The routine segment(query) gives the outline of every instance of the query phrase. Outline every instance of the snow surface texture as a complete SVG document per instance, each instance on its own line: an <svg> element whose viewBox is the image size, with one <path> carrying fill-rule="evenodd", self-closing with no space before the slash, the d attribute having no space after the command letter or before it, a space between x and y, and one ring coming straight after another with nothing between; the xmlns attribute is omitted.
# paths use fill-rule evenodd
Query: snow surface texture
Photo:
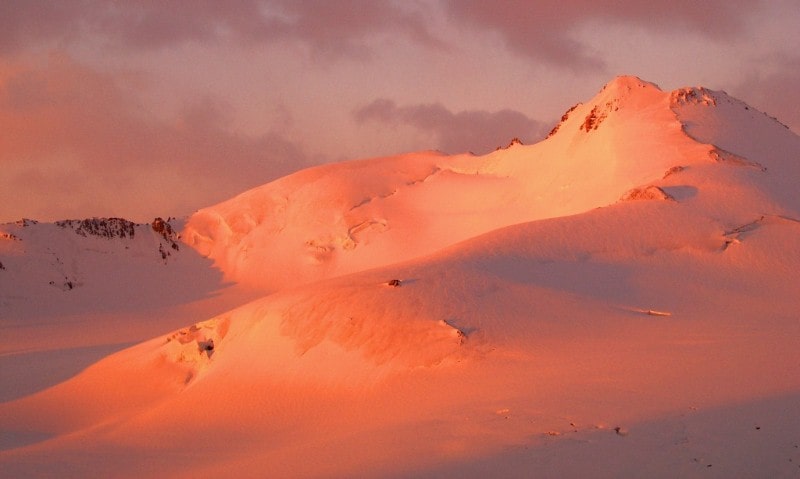
<svg viewBox="0 0 800 479"><path fill-rule="evenodd" d="M129 263L131 278L158 278L153 267L174 271L186 296L174 301L194 305L226 280L262 291L260 299L188 321L168 333L151 322L152 339L110 355L62 383L0 403L1 465L8 475L226 477L796 477L800 472L800 209L800 138L773 119L722 92L693 87L669 93L635 77L618 77L588 102L571 108L548 139L536 145L515 144L482 157L427 152L321 166L296 173L194 214L181 231L181 239L214 262L219 274L185 248L165 259L156 252L170 238L153 233L139 246L149 259ZM15 313L3 329L47 334L61 318L37 317L44 327L25 324L38 308L14 298L36 298L41 304L71 304L90 333L100 320L123 332L147 315L165 316L176 309L168 300L121 317L119 301L100 300L117 308L105 315L63 301L63 294L97 290L108 271L88 264L87 246L75 246L47 225L37 255L23 252L26 227L6 225L0 251L3 310ZM80 258L72 270L52 261L36 267L37 275L74 273L80 288L55 288L19 266L57 243L64 259ZM123 260L132 239L73 238ZM70 344L65 338L31 336L31 349L43 342ZM6 341L3 354L16 358L22 351ZM27 284L2 278L14 270ZM186 257L184 268L164 269ZM10 375L24 389L23 373Z"/></svg>

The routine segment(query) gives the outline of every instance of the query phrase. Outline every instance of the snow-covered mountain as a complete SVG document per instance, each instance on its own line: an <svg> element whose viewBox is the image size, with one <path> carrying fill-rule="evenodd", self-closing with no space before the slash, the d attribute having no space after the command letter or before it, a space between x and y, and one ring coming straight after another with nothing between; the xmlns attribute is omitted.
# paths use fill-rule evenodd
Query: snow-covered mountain
<svg viewBox="0 0 800 479"><path fill-rule="evenodd" d="M722 92L692 87L669 92L634 77L618 77L587 102L571 108L546 141L533 145L516 144L481 157L428 152L320 166L296 173L194 214L181 231L181 239L209 258L228 280L260 289L262 297L225 312L204 317L109 356L63 383L0 405L0 424L8 450L0 453L0 464L11 474L206 476L312 477L793 477L800 469L800 284L796 278L800 265L800 138L775 120ZM147 251L166 239L153 232ZM147 260L164 267L162 257Z"/></svg>
<svg viewBox="0 0 800 479"><path fill-rule="evenodd" d="M443 156L435 151L327 165L305 170L244 193L224 203L201 210L190 218L184 233L186 242L212 258L231 279L272 290L419 257L457 242L511 224L575 214L614 203L632 189L643 186L680 185L664 176L674 169L725 163L759 170L777 162L791 174L767 173L760 182L775 193L790 190L797 163L781 145L796 146L796 136L776 121L721 92L690 88L668 93L635 77L619 77L604 87L593 100L570 109L547 140L534 145L515 145L478 158L470 155ZM781 148L747 146L764 142ZM781 183L777 189L766 183L771 181Z"/></svg>

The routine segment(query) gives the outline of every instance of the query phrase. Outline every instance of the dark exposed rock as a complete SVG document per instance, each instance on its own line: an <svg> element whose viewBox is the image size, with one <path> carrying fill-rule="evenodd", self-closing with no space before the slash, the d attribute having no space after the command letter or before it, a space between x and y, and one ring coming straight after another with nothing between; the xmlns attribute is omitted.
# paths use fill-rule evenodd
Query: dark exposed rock
<svg viewBox="0 0 800 479"><path fill-rule="evenodd" d="M566 111L562 116L560 122L551 130L547 136L548 138L554 135L558 131L562 124L566 122L569 118L569 114L581 104L579 103L573 106Z"/></svg>
<svg viewBox="0 0 800 479"><path fill-rule="evenodd" d="M674 198L662 189L656 186L652 185L644 188L635 188L630 190L623 195L620 200L622 201L643 200L659 200L674 201Z"/></svg>
<svg viewBox="0 0 800 479"><path fill-rule="evenodd" d="M16 225L23 227L27 227L33 225L38 224L38 222L39 221L26 218L23 218L15 222Z"/></svg>
<svg viewBox="0 0 800 479"><path fill-rule="evenodd" d="M613 100L608 102L603 106L595 105L591 111L586 117L584 123L578 128L587 132L591 130L597 130L599 126L608 116L611 112L619 110L619 100Z"/></svg>
<svg viewBox="0 0 800 479"><path fill-rule="evenodd" d="M160 235L169 247L175 251L179 251L179 246L177 242L177 236L169 222L157 216L150 225L153 231ZM169 251L165 249L163 244L159 244L159 252L162 259L166 261L167 257L171 255Z"/></svg>
<svg viewBox="0 0 800 479"><path fill-rule="evenodd" d="M156 217L151 224L152 229L157 233L159 233L164 239L171 240L174 236L174 232L170 223L164 220L160 217Z"/></svg>
<svg viewBox="0 0 800 479"><path fill-rule="evenodd" d="M78 235L86 237L91 236L95 236L107 238L133 238L135 234L135 223L121 218L92 218L80 220L69 220L57 221L56 225L65 228L69 227L75 231Z"/></svg>
<svg viewBox="0 0 800 479"><path fill-rule="evenodd" d="M522 145L523 143L518 137L514 137L507 146L503 148L503 147L498 146L495 151L499 151L498 150L511 148L513 146L518 145Z"/></svg>

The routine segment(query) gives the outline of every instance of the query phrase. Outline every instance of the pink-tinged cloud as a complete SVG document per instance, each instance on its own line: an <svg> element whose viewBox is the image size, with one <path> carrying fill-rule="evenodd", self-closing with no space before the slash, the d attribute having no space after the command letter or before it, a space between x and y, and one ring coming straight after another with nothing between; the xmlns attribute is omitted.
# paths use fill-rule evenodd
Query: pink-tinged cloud
<svg viewBox="0 0 800 479"><path fill-rule="evenodd" d="M7 221L22 215L47 219L92 215L119 215L145 219L149 216L187 213L308 165L310 160L299 146L275 133L254 137L240 135L227 129L225 107L210 99L201 99L187 106L178 119L168 121L154 117L136 99L135 89L124 77L97 72L64 56L53 55L46 66L0 65L0 165L0 220Z"/></svg>
<svg viewBox="0 0 800 479"><path fill-rule="evenodd" d="M26 48L44 41L63 40L73 38L81 32L82 22L81 18L91 10L89 2L82 0L66 0L55 2L43 0L10 0L0 2L0 54L6 53Z"/></svg>
<svg viewBox="0 0 800 479"><path fill-rule="evenodd" d="M429 45L441 45L440 41L429 31L424 15L417 10L401 7L395 2L364 0L327 1L323 0L242 0L228 1L204 0L193 2L156 2L144 0L109 2L98 0L66 0L58 2L35 0L9 0L0 3L0 52L17 50L44 42L67 44L79 37L97 35L124 49L149 49L167 47L186 42L272 42L280 40L298 40L309 45L313 52L338 56L351 54L362 55L370 53L365 38L375 34L398 34L417 42Z"/></svg>
<svg viewBox="0 0 800 479"><path fill-rule="evenodd" d="M746 98L749 103L777 119L789 127L796 133L800 134L800 83L800 56L787 58L780 58L781 67L769 72L755 70L751 72L741 84L732 89L732 93L741 98Z"/></svg>
<svg viewBox="0 0 800 479"><path fill-rule="evenodd" d="M517 111L506 109L494 112L476 110L464 111L454 113L437 103L398 107L391 99L377 99L371 103L360 108L353 113L355 119L359 122L375 121L388 125L405 124L435 136L437 149L449 153L458 153L470 151L479 155L508 144L513 137L519 138L524 142L532 143L541 140L547 132L547 126Z"/></svg>
<svg viewBox="0 0 800 479"><path fill-rule="evenodd" d="M445 0L446 10L452 20L480 30L488 30L499 34L509 49L532 59L577 70L586 69L597 69L604 66L603 60L593 55L592 45L581 43L572 37L574 30L589 21L597 20L612 23L622 23L641 26L651 30L692 33L711 38L725 38L740 32L747 16L762 5L762 1L726 0L711 0L699 2L692 0L676 0L669 2L652 2L637 0L543 0L534 2L526 0L509 0L494 2L482 0Z"/></svg>

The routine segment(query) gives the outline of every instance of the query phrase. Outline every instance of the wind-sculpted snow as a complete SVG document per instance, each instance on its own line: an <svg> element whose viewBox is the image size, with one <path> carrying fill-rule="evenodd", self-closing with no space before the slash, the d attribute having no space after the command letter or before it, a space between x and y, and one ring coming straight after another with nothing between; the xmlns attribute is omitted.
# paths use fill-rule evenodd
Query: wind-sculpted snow
<svg viewBox="0 0 800 479"><path fill-rule="evenodd" d="M717 100L713 92L703 87L688 87L673 91L670 96L672 106L677 107L683 105L692 105L715 106L717 105Z"/></svg>
<svg viewBox="0 0 800 479"><path fill-rule="evenodd" d="M726 166L744 167L748 170L747 177L739 175L739 182L749 182L754 190L761 191L773 202L775 211L790 216L800 216L800 196L796 192L796 179L800 174L800 138L776 119L721 91L715 91L702 88L686 88L673 93L671 106L686 133L697 142L707 145L709 159Z"/></svg>
<svg viewBox="0 0 800 479"><path fill-rule="evenodd" d="M297 352L302 355L327 340L345 350L356 350L366 359L378 365L395 362L403 366L434 366L447 359L454 360L467 356L468 335L442 318L429 317L425 309L409 307L418 291L410 286L403 288L387 288L381 284L376 284L371 287L362 285L357 287L335 289L309 297L304 297L284 311L279 331L294 341ZM398 303L398 296L402 297L402 307L391 307Z"/></svg>
<svg viewBox="0 0 800 479"><path fill-rule="evenodd" d="M226 336L230 325L230 320L225 316L217 318L193 325L179 330L167 336L166 341L160 353L168 360L185 366L185 383L189 383L193 379L206 367L215 353L217 347Z"/></svg>

